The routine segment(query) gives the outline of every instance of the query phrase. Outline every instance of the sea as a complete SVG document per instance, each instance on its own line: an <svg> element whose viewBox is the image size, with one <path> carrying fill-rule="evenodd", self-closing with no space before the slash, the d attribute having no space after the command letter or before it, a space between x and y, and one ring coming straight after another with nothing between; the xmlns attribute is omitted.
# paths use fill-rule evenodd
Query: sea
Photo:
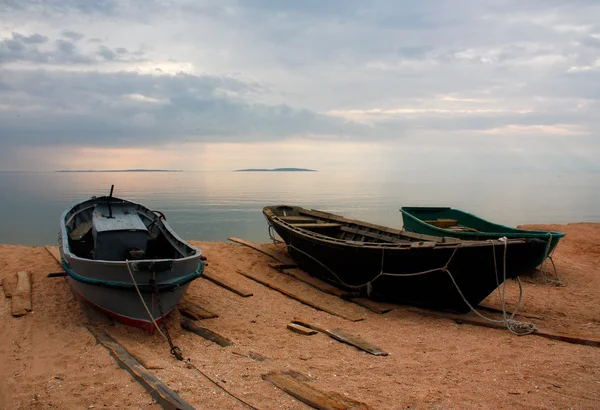
<svg viewBox="0 0 600 410"><path fill-rule="evenodd" d="M515 171L459 173L421 170L412 172L349 171L281 172L192 171L188 172L0 172L0 244L38 245L53 244L57 242L61 214L68 208L93 196L107 195L114 184L114 196L141 203L149 208L164 212L170 225L184 239L207 241L225 241L231 236L261 243L269 241L267 225L262 214L263 206L285 204L327 211L370 222L398 228L403 226L400 208L404 206L449 206L470 212L489 220L511 226L540 223L600 222L600 172L519 172Z"/></svg>

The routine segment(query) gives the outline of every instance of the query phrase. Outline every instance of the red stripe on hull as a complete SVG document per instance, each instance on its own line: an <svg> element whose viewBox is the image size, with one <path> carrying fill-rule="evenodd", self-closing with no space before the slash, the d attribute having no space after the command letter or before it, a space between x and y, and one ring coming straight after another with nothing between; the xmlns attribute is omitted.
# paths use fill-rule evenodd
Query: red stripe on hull
<svg viewBox="0 0 600 410"><path fill-rule="evenodd" d="M111 317L124 324L141 329L151 334L155 333L156 326L150 321L132 318L118 314L100 306L92 302L81 294L77 292L77 295L93 306L95 308L101 311ZM155 318L156 324L159 325L162 323L164 316L159 318Z"/></svg>

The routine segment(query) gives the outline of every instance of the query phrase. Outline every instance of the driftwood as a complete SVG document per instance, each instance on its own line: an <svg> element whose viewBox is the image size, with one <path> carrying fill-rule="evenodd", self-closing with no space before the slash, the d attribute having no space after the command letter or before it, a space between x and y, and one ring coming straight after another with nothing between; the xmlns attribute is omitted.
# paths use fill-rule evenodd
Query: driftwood
<svg viewBox="0 0 600 410"><path fill-rule="evenodd" d="M469 315L470 314L462 315L444 312L437 312L413 308L412 307L409 311L428 316L451 319L458 323L462 323L479 326L487 327L497 329L506 329L505 325L501 323L491 322L483 319L477 316ZM543 337L575 344L580 344L584 345L600 347L600 337L592 335L568 334L570 333L558 332L540 328L537 325L532 334Z"/></svg>
<svg viewBox="0 0 600 410"><path fill-rule="evenodd" d="M327 329L317 324L309 322L303 319L295 318L293 323L321 332L334 339L347 344L374 355L379 356L387 356L388 353L375 346L370 343L363 340L357 336L352 335L341 329Z"/></svg>
<svg viewBox="0 0 600 410"><path fill-rule="evenodd" d="M348 409L363 410L369 410L367 405L336 393L326 393L311 386L299 378L294 377L294 373L271 372L262 376L263 379L270 382L274 385L300 401L316 409L331 410L344 410Z"/></svg>
<svg viewBox="0 0 600 410"><path fill-rule="evenodd" d="M194 321L183 319L181 323L182 328L198 335L223 347L234 345L231 341L226 338L215 333L208 329L199 326L194 323Z"/></svg>
<svg viewBox="0 0 600 410"><path fill-rule="evenodd" d="M276 282L267 276L255 273L245 272L238 270L239 273L262 284L302 303L314 308L351 321L359 321L363 319L361 316L349 312L344 309L322 300L317 300L311 295L301 294L299 290ZM345 303L349 302L339 301Z"/></svg>
<svg viewBox="0 0 600 410"><path fill-rule="evenodd" d="M201 277L206 279L240 296L245 297L249 297L254 294L242 288L236 284L224 278L217 275L213 272L207 272L205 271Z"/></svg>
<svg viewBox="0 0 600 410"><path fill-rule="evenodd" d="M138 383L140 383L163 408L169 410L194 410L194 408L186 402L176 393L163 383L153 374L149 372L134 358L122 347L99 328L94 326L87 326L88 329L100 344L107 349L112 356L116 359L120 367L128 371Z"/></svg>
<svg viewBox="0 0 600 410"><path fill-rule="evenodd" d="M13 316L24 316L27 312L32 310L31 291L31 277L29 272L25 271L17 272L18 282L12 293L12 307L11 312Z"/></svg>
<svg viewBox="0 0 600 410"><path fill-rule="evenodd" d="M295 262L288 256L284 254L277 252L271 250L261 245L257 244L237 238L231 237L228 240L251 248L255 250L271 257L281 263L289 265L295 265Z"/></svg>

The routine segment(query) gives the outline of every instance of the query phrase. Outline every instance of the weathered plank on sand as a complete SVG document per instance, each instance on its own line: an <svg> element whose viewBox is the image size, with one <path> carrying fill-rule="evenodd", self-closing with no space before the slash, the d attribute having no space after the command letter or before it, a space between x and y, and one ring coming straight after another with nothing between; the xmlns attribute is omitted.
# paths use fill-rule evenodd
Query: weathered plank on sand
<svg viewBox="0 0 600 410"><path fill-rule="evenodd" d="M247 246L255 250L271 257L281 263L291 265L295 265L295 262L288 256L282 253L274 251L269 249L264 246L241 239L233 237L229 237L228 240L239 244Z"/></svg>
<svg viewBox="0 0 600 410"><path fill-rule="evenodd" d="M12 293L12 305L11 312L13 316L24 316L27 312L32 310L31 291L31 277L29 272L25 271L21 271L17 273L17 284Z"/></svg>
<svg viewBox="0 0 600 410"><path fill-rule="evenodd" d="M182 329L183 328L198 335L223 347L234 345L231 341L224 337L219 335L208 329L201 327L197 325L192 321L184 318L181 322Z"/></svg>
<svg viewBox="0 0 600 410"><path fill-rule="evenodd" d="M360 298L349 298L350 301L359 305L375 313L382 314L386 313L392 310L397 309L400 305L388 303L381 302L366 298L358 297Z"/></svg>
<svg viewBox="0 0 600 410"><path fill-rule="evenodd" d="M102 330L94 326L87 326L88 329L100 344L107 349L112 356L116 359L119 366L129 372L137 382L141 384L150 394L164 409L171 410L194 410L194 408L186 402L176 393L163 383L153 374L147 371L137 360L127 353L127 351L111 338Z"/></svg>
<svg viewBox="0 0 600 410"><path fill-rule="evenodd" d="M177 306L179 312L186 316L190 317L197 320L215 318L219 316L203 308L197 304L185 298Z"/></svg>
<svg viewBox="0 0 600 410"><path fill-rule="evenodd" d="M349 298L353 293L341 289L334 286L315 277L300 269L284 269L282 272L297 279L314 287L326 293L343 298Z"/></svg>
<svg viewBox="0 0 600 410"><path fill-rule="evenodd" d="M274 263L268 263L268 266L273 269L280 271L281 271L284 269L290 269L295 268L298 266L296 264L292 264Z"/></svg>
<svg viewBox="0 0 600 410"><path fill-rule="evenodd" d="M315 323L311 323L305 320L298 318L294 318L293 323L319 331L338 341L348 344L371 354L378 356L387 356L388 353L357 336L352 335L341 329L327 329Z"/></svg>
<svg viewBox="0 0 600 410"><path fill-rule="evenodd" d="M207 272L205 271L201 277L206 279L240 296L244 297L248 297L253 296L253 293L248 291L244 289L238 285L212 272Z"/></svg>
<svg viewBox="0 0 600 410"><path fill-rule="evenodd" d="M367 410L368 406L365 404L335 393L326 393L311 386L305 382L300 380L289 373L285 374L280 372L273 372L262 375L263 379L270 382L277 387L300 401L316 409L329 410L347 410L345 409Z"/></svg>
<svg viewBox="0 0 600 410"><path fill-rule="evenodd" d="M3 278L2 281L2 285L4 293L6 298L11 298L13 293L14 293L14 284L9 281L8 278Z"/></svg>
<svg viewBox="0 0 600 410"><path fill-rule="evenodd" d="M287 329L288 329L296 333L298 333L304 335L312 335L317 334L317 331L304 326L299 324L295 323L292 322L287 325Z"/></svg>
<svg viewBox="0 0 600 410"><path fill-rule="evenodd" d="M44 247L49 254L50 254L57 263L62 266L60 252L58 246L55 246L47 245Z"/></svg>
<svg viewBox="0 0 600 410"><path fill-rule="evenodd" d="M480 304L476 307L492 312L497 313L502 313L502 309L503 308L485 304ZM525 312L517 311L516 316L521 316L527 318L541 320L545 319L543 317ZM507 310L506 311L507 314L511 314L514 312Z"/></svg>
<svg viewBox="0 0 600 410"><path fill-rule="evenodd" d="M506 329L506 327L503 323L491 322L474 315L467 314L463 315L445 312L437 312L413 308L412 307L409 311L428 316L451 319L458 323L462 323L479 326L487 327L497 329ZM536 327L532 334L543 337L569 343L600 347L600 337L593 335L572 334L561 332L553 331L541 328L536 325Z"/></svg>
<svg viewBox="0 0 600 410"><path fill-rule="evenodd" d="M302 303L314 308L351 321L358 321L363 319L362 317L345 310L344 308L330 303L324 300L318 300L311 295L302 294L300 290L281 283L276 282L267 276L262 274L246 272L238 270L239 273L262 284ZM337 299L336 302L346 304L350 307L354 305L347 302Z"/></svg>

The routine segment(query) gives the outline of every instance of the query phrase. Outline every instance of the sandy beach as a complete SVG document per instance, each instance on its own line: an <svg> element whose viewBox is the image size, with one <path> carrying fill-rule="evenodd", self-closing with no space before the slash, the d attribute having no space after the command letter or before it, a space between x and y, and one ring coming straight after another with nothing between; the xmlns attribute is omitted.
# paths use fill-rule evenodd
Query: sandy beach
<svg viewBox="0 0 600 410"><path fill-rule="evenodd" d="M234 243L192 241L208 257L208 270L252 292L252 297L242 297L206 279L193 281L186 298L219 316L196 322L234 343L225 348L180 328L181 314L175 309L168 317L171 336L192 364L233 395L259 409L304 409L309 407L263 379L262 375L276 371L295 371L309 385L324 392L334 392L377 409L428 408L440 409L459 408L600 408L600 347L568 343L533 335L517 336L505 329L499 330L457 323L449 319L423 316L404 306L381 315L315 289L269 267L272 258ZM20 317L11 317L11 299L0 296L0 409L160 409L154 400L96 341L85 326L87 318L63 277L47 278L47 274L62 270L44 247L0 245L0 277L16 281L16 272L27 270L32 274L32 312ZM600 337L600 223L576 223L564 225L529 225L525 228L566 232L553 257L564 286L555 286L544 279L552 276L551 265L544 266L545 274L539 272L523 278L524 292L521 311L539 319L527 319L539 326L559 332ZM147 366L150 371L196 409L241 409L247 407L198 372L171 356L166 342L157 334L151 335L115 322L105 326L112 337ZM359 321L350 321L315 309L238 274L238 270L260 273L363 318ZM319 333L311 336L300 335L285 328L296 317L330 328L343 329L390 353L387 357L371 355ZM511 307L518 297L518 288L512 280L506 287ZM485 302L498 306L495 292ZM269 245L270 249L283 250L281 245Z"/></svg>

